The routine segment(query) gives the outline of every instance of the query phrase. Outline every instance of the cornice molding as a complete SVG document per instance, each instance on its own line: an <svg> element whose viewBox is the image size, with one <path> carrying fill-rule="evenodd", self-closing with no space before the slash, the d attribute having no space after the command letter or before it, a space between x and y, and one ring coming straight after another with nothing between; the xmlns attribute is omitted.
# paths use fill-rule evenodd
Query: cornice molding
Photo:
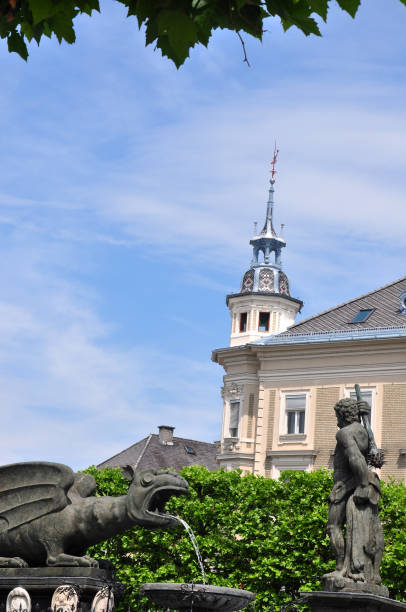
<svg viewBox="0 0 406 612"><path fill-rule="evenodd" d="M259 384L266 382L273 382L299 380L302 382L318 379L322 380L331 379L341 379L346 380L360 377L364 378L369 377L373 377L377 380L390 376L397 376L401 375L406 376L406 362L400 363L393 364L379 364L369 365L365 364L336 367L331 367L325 366L317 368L297 369L288 371L286 370L275 370L268 372L263 370L258 373Z"/></svg>
<svg viewBox="0 0 406 612"><path fill-rule="evenodd" d="M308 450L305 449L301 450L266 450L266 457L286 457L290 456L295 457L300 456L309 457L313 457L317 456L318 452L317 450Z"/></svg>
<svg viewBox="0 0 406 612"><path fill-rule="evenodd" d="M231 452L233 453L223 453L216 455L216 460L220 462L222 461L229 460L241 459L248 460L254 462L254 453L253 453Z"/></svg>

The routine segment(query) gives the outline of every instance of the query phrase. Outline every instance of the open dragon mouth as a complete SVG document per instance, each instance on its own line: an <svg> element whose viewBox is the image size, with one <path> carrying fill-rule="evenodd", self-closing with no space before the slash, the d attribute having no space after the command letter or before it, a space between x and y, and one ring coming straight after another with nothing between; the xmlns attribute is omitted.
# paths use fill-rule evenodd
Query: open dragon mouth
<svg viewBox="0 0 406 612"><path fill-rule="evenodd" d="M165 506L169 499L174 496L179 496L187 494L188 490L184 487L162 487L162 488L155 490L147 501L146 511L148 514L159 515L167 516L169 519L169 514L165 510Z"/></svg>

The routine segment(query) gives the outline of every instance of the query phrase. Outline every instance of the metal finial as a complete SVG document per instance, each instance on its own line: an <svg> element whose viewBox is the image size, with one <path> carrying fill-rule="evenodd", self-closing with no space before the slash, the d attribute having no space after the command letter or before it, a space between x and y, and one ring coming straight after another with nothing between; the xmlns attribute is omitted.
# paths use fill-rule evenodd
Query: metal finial
<svg viewBox="0 0 406 612"><path fill-rule="evenodd" d="M273 158L271 164L271 182L274 182L275 180L274 175L275 177L276 172L275 168L277 160L278 152L279 154L279 149L277 149L276 142L276 140L274 146L274 151Z"/></svg>
<svg viewBox="0 0 406 612"><path fill-rule="evenodd" d="M285 225L286 224L281 224L280 237L283 237L283 233Z"/></svg>
<svg viewBox="0 0 406 612"><path fill-rule="evenodd" d="M257 221L255 221L254 224L254 236L258 235L257 234Z"/></svg>

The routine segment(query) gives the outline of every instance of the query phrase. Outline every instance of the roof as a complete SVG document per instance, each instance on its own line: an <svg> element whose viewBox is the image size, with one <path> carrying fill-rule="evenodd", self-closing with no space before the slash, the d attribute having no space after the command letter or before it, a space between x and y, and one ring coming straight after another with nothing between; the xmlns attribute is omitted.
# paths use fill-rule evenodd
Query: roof
<svg viewBox="0 0 406 612"><path fill-rule="evenodd" d="M226 305L228 306L230 298L247 297L255 296L275 297L293 302L299 304L301 309L304 303L300 299L294 298L289 295L280 293L268 292L255 291L250 293L244 292L229 294L226 297Z"/></svg>
<svg viewBox="0 0 406 612"><path fill-rule="evenodd" d="M211 470L219 469L219 465L216 461L216 455L218 452L218 448L216 444L176 437L172 438L173 444L165 444L159 440L159 434L150 434L150 435L110 458L104 461L97 466L100 470L106 467L122 467L128 465L135 465L137 469L143 470L148 469L173 468L179 471L183 466L194 465L201 465ZM186 448L192 449L195 454L188 453Z"/></svg>
<svg viewBox="0 0 406 612"><path fill-rule="evenodd" d="M402 314L401 303L401 296L406 290L406 277L402 278L368 293L301 321L293 325L286 331L278 335L279 338L283 336L292 336L298 334L309 334L324 332L335 332L342 331L353 332L362 330L390 328L406 328L406 314ZM356 323L350 321L362 310L373 310L371 314L364 322Z"/></svg>
<svg viewBox="0 0 406 612"><path fill-rule="evenodd" d="M377 339L398 338L406 338L406 326L404 327L387 327L332 331L301 333L291 333L286 332L261 339L251 344L260 345L280 345L308 343L333 342L357 340L357 341Z"/></svg>

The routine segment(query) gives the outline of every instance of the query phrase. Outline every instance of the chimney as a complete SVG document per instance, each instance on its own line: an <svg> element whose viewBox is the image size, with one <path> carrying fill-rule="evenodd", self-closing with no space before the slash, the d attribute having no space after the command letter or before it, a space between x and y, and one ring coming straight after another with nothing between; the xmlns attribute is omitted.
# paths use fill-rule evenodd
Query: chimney
<svg viewBox="0 0 406 612"><path fill-rule="evenodd" d="M167 445L173 445L173 432L175 428L171 426L161 425L162 426L158 426L159 434L159 440L162 444Z"/></svg>

